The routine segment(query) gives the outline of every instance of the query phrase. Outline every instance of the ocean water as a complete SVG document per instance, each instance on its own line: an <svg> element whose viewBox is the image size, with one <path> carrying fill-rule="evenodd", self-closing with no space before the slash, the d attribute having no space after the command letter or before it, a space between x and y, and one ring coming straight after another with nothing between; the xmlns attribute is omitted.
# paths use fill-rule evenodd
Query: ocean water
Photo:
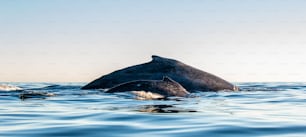
<svg viewBox="0 0 306 137"><path fill-rule="evenodd" d="M23 88L25 91L0 91L0 137L21 137L74 136L102 136L109 137L122 136L126 137L143 136L179 137L202 136L211 136L216 137L221 136L244 137L260 136L279 137L293 137L306 137L306 83L235 83L243 89L238 92L204 92L194 93L195 98L172 98L168 100L138 100L129 94L124 93L118 94L110 94L104 93L98 90L79 90L86 83L5 83Z"/></svg>

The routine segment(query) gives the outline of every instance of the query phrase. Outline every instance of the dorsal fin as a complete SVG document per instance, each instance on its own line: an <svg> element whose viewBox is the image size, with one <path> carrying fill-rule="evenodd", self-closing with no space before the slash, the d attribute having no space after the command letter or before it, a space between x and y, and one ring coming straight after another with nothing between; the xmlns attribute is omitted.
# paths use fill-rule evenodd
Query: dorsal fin
<svg viewBox="0 0 306 137"><path fill-rule="evenodd" d="M168 64L169 66L169 64L178 63L178 61L173 59L163 57L155 55L152 55L152 61L155 62L163 62Z"/></svg>
<svg viewBox="0 0 306 137"><path fill-rule="evenodd" d="M176 82L170 78L171 77L165 76L164 76L162 81L169 82Z"/></svg>
<svg viewBox="0 0 306 137"><path fill-rule="evenodd" d="M161 57L156 55L152 55L153 62L154 61L158 61L164 58Z"/></svg>

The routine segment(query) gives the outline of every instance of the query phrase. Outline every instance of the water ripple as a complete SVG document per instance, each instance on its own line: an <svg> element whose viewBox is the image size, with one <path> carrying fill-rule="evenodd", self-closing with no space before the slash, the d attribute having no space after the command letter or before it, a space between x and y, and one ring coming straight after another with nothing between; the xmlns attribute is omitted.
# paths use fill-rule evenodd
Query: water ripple
<svg viewBox="0 0 306 137"><path fill-rule="evenodd" d="M137 100L126 94L109 94L96 90L82 90L78 89L84 84L76 83L8 83L23 88L25 91L0 91L0 136L18 137L29 136L39 137L44 136L106 136L110 137L115 136L172 136L178 137L193 136L231 136L235 137L244 136L306 136L306 119L305 115L306 109L306 83L237 83L243 90L238 92L202 92L194 93L196 98L176 98L168 100ZM56 94L56 96L47 96L30 98L23 100L19 99L19 95L27 91L31 91Z"/></svg>

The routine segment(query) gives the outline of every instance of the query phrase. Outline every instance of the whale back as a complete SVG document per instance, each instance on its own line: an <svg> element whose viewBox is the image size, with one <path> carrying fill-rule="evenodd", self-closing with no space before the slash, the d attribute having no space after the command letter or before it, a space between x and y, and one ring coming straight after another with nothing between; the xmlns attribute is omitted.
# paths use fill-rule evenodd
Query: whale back
<svg viewBox="0 0 306 137"><path fill-rule="evenodd" d="M236 87L230 83L214 75L198 69L188 65L176 60L153 55L151 61L146 63L125 68L115 71L109 74L103 76L86 85L81 89L101 89L99 88L105 89L113 87L119 84L137 80L159 80L166 76L174 80L180 84L186 89L191 92L196 91L208 91L231 90L235 90Z"/></svg>

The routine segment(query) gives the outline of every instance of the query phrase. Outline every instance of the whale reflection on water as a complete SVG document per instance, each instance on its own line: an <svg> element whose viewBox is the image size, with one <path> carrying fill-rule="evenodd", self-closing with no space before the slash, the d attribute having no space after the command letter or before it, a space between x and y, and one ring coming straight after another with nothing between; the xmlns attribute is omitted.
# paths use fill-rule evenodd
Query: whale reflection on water
<svg viewBox="0 0 306 137"><path fill-rule="evenodd" d="M165 105L159 104L161 105L145 105L141 106L136 110L140 112L157 113L176 113L193 112L198 112L195 110L182 108L176 107L173 105Z"/></svg>

